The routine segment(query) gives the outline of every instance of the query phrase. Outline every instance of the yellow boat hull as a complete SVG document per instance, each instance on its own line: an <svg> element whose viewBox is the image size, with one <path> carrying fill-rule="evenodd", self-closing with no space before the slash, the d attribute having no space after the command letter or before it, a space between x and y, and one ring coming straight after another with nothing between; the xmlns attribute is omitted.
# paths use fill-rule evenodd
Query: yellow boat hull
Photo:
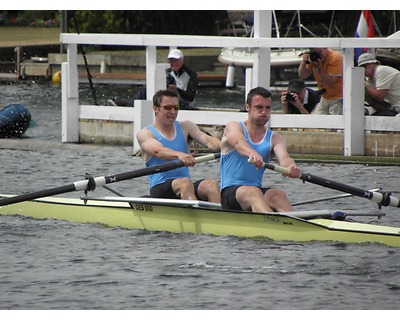
<svg viewBox="0 0 400 320"><path fill-rule="evenodd" d="M219 236L233 236L251 238L264 238L279 241L294 241L298 242L315 241L334 241L350 243L381 243L389 246L400 247L400 228L343 221L321 218L314 218L306 219L278 213L265 214L261 213L247 213L232 211L225 211L215 207L199 207L194 205L152 202L148 199L141 201L130 202L120 201L88 200L86 204L80 199L50 197L32 201L22 202L0 207L0 215L21 215L38 219L56 219L79 223L97 223L111 227L118 227L132 229L142 229L150 231L165 231L175 233L209 234Z"/></svg>

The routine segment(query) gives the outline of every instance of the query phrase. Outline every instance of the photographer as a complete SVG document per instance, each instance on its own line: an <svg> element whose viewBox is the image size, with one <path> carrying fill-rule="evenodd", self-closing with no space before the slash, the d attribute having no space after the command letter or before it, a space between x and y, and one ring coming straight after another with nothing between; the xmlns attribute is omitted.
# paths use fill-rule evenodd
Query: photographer
<svg viewBox="0 0 400 320"><path fill-rule="evenodd" d="M184 57L182 51L178 49L174 49L169 52L168 59L170 66L167 70L167 90L176 90L179 95L179 103L181 109L191 109L190 103L193 103L197 92L198 84L197 74L189 68L184 64Z"/></svg>
<svg viewBox="0 0 400 320"><path fill-rule="evenodd" d="M326 48L310 48L309 51L302 54L303 59L298 69L298 74L301 79L306 79L312 75L313 75L318 85L319 89L325 89L320 102L316 107L312 113L315 114L343 114L343 82L342 78L343 70L343 57L339 52Z"/></svg>
<svg viewBox="0 0 400 320"><path fill-rule="evenodd" d="M192 109L190 103L193 103L197 92L198 82L197 73L193 71L184 64L184 57L182 51L177 49L172 49L168 55L168 61L171 67L166 70L166 86L167 90L174 90L178 92L179 96L179 104L181 109ZM110 99L107 101L107 105L112 106L123 106L134 107L134 100L146 100L146 87L141 87L129 101L121 99Z"/></svg>
<svg viewBox="0 0 400 320"><path fill-rule="evenodd" d="M300 79L293 79L289 81L289 82L287 91L282 92L281 97L282 109L284 114L310 114L318 103L319 103L321 98L317 91L315 91L311 88L307 88L304 81Z"/></svg>

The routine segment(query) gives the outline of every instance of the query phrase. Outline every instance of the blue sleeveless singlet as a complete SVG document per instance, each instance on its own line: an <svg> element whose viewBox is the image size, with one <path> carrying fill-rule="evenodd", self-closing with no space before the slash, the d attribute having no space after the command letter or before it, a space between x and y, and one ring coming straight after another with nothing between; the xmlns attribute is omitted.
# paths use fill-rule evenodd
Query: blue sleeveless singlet
<svg viewBox="0 0 400 320"><path fill-rule="evenodd" d="M265 168L261 168L257 170L253 164L248 163L248 157L242 156L234 149L226 153L222 153L220 163L220 177L221 181L220 184L221 190L229 186L246 185L262 187L262 179ZM243 128L247 143L262 156L264 162L268 163L270 159L272 130L267 129L265 135L261 141L257 143L252 142L249 136L249 134L245 125L242 121L238 121Z"/></svg>
<svg viewBox="0 0 400 320"><path fill-rule="evenodd" d="M153 132L157 140L161 142L162 145L168 148L178 151L188 153L189 151L184 134L180 125L177 120L175 123L175 137L171 140L166 138L160 133L151 125L146 127ZM150 184L150 188L171 179L186 177L190 177L189 171L188 167L184 166L173 170L153 174L148 176ZM147 160L146 165L148 167L163 164L168 162L171 160L163 160L158 158L154 156L152 156Z"/></svg>

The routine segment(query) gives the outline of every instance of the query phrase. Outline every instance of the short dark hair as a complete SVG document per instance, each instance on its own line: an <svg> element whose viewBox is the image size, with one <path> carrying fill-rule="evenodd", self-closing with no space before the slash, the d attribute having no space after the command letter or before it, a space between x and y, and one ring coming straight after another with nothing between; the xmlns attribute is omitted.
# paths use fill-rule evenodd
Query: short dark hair
<svg viewBox="0 0 400 320"><path fill-rule="evenodd" d="M251 105L251 104L253 97L257 95L267 98L271 97L271 92L267 89L263 87L257 87L252 89L251 89L247 95L246 104Z"/></svg>
<svg viewBox="0 0 400 320"><path fill-rule="evenodd" d="M155 105L157 107L161 107L161 103L162 99L164 96L173 97L179 98L178 92L175 90L160 90L156 92L153 97L153 105Z"/></svg>
<svg viewBox="0 0 400 320"><path fill-rule="evenodd" d="M288 91L293 92L298 94L299 93L306 87L304 80L300 79L291 79L288 84Z"/></svg>

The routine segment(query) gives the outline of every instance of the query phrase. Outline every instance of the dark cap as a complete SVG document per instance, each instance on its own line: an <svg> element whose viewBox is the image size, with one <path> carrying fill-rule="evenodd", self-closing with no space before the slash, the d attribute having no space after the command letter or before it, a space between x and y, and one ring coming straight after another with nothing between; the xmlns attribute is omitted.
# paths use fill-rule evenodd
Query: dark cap
<svg viewBox="0 0 400 320"><path fill-rule="evenodd" d="M288 91L294 92L297 93L301 92L306 86L304 81L300 79L293 79L289 81L288 87Z"/></svg>

